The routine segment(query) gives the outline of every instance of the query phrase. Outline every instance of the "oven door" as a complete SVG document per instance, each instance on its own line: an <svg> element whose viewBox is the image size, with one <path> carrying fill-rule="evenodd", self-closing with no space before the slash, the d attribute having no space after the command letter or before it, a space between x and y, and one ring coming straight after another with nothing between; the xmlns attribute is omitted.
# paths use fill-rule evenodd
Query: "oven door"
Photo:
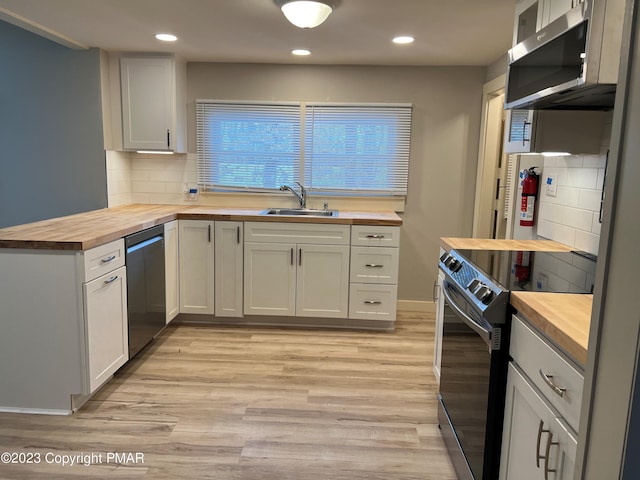
<svg viewBox="0 0 640 480"><path fill-rule="evenodd" d="M508 358L495 338L502 335L502 329L488 324L466 299L457 286L446 279L443 284L444 306L440 392L440 424L452 461L461 480L497 478L498 474L504 400L504 390L506 383L506 367Z"/></svg>

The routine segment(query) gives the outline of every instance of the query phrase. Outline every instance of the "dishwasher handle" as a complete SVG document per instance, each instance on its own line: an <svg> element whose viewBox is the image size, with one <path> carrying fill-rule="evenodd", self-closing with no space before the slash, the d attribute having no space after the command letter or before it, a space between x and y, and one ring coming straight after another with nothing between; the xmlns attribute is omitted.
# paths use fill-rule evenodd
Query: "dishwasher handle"
<svg viewBox="0 0 640 480"><path fill-rule="evenodd" d="M126 253L129 254L134 252L140 249L156 243L159 242L163 242L165 236L161 235L157 235L159 236L156 236L136 244L131 246L127 248Z"/></svg>

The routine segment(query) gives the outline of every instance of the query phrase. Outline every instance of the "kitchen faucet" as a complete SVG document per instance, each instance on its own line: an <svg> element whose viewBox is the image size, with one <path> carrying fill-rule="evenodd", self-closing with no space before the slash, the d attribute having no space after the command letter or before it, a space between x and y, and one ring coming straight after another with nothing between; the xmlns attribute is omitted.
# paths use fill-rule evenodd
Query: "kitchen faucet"
<svg viewBox="0 0 640 480"><path fill-rule="evenodd" d="M293 188L287 185L283 185L278 188L282 191L288 191L295 195L298 200L300 204L300 208L305 209L306 207L306 190L303 185L299 182L295 182L300 188L300 194L296 192Z"/></svg>

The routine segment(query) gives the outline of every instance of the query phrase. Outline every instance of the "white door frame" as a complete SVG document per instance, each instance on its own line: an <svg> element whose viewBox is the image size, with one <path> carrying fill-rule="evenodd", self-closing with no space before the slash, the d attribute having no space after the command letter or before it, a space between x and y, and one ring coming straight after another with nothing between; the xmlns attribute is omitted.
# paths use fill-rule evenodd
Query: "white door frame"
<svg viewBox="0 0 640 480"><path fill-rule="evenodd" d="M480 212L481 206L481 200L483 185L483 178L485 166L485 157L484 153L487 142L487 128L489 121L489 101L496 96L504 94L506 82L506 73L484 84L483 89L482 111L480 137L477 171L474 210L473 227L472 236L477 237L479 227L481 218Z"/></svg>

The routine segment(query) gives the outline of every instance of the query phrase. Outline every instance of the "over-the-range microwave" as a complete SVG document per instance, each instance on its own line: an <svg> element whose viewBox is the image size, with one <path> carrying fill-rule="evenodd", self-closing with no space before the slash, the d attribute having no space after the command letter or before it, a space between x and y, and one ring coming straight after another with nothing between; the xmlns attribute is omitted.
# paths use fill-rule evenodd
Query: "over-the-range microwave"
<svg viewBox="0 0 640 480"><path fill-rule="evenodd" d="M619 66L622 28L625 6L624 0L586 0L509 50L509 63L505 105L506 109L560 109L575 110L588 109L605 110L613 108Z"/></svg>

